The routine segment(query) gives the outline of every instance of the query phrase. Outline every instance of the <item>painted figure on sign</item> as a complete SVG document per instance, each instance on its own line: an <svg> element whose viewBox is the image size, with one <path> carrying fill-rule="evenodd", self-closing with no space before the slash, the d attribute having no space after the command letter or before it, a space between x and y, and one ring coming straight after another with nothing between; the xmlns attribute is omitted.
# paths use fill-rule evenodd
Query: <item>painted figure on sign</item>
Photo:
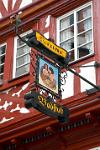
<svg viewBox="0 0 100 150"><path fill-rule="evenodd" d="M45 64L41 67L41 77L44 83L45 83L48 78L49 74L48 73L48 66L49 65Z"/></svg>
<svg viewBox="0 0 100 150"><path fill-rule="evenodd" d="M50 67L49 68L47 64L44 64L41 68L41 78L44 84L50 88L52 89L56 89L56 80L53 78L55 78L53 69Z"/></svg>
<svg viewBox="0 0 100 150"><path fill-rule="evenodd" d="M52 89L56 89L56 82L53 69L52 69L50 66L48 71L49 73L49 85L48 86Z"/></svg>

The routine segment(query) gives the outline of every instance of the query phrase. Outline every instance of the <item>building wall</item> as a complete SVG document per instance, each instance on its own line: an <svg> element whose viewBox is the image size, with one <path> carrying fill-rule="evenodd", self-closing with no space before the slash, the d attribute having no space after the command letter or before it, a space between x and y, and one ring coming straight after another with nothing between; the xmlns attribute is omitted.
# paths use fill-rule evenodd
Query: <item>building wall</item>
<svg viewBox="0 0 100 150"><path fill-rule="evenodd" d="M1 144L4 147L5 142L7 146L6 149L9 145L14 149L12 146L13 144L17 145L17 148L22 149L22 143L24 143L23 150L24 148L28 149L30 145L31 150L34 144L35 150L40 150L43 145L44 150L49 148L53 150L58 149L67 149L72 150L79 149L83 150L92 148L100 145L100 126L99 128L100 120L100 110L100 106L99 102L100 98L100 92L95 90L88 95L86 91L92 89L93 87L83 81L78 77L68 71L64 71L67 73L66 84L61 86L63 89L61 105L68 107L70 112L69 121L68 123L63 125L58 122L58 120L49 117L32 108L27 110L24 105L24 95L32 89L32 85L35 79L35 78L32 74L32 67L30 64L30 72L20 77L16 78L11 77L13 73L14 51L14 40L16 36L14 28L13 23L11 23L11 16L21 8L22 12L20 16L22 20L21 27L24 30L20 30L20 34L31 29L37 30L43 34L46 38L51 39L57 44L56 23L56 18L73 9L78 7L87 2L87 0L77 1L77 2L73 0L69 1L69 0L64 1L60 0L58 1L54 0L42 1L41 0L32 2L33 1L27 1L31 4L25 7L26 3L25 1L12 1L8 0L8 4L3 1L0 1L1 13L0 11L1 16L0 39L0 44L5 43L7 44L5 59L4 73L4 77L3 82L0 86L0 112L2 115L0 116ZM94 65L96 61L100 63L100 52L99 50L100 46L99 41L100 37L99 24L100 24L99 11L100 4L99 0L92 0L93 8L93 21L94 53L90 56L70 64L70 67L78 73L96 85L100 86L100 67L96 68L95 67L83 68L77 68L77 66L88 65ZM36 60L35 56L39 54L34 48L31 48L31 51L35 51L33 55L34 59L33 66L37 65L34 63ZM32 141L34 135L35 140ZM50 127L50 130L47 128ZM38 145L41 144L42 146Z"/></svg>

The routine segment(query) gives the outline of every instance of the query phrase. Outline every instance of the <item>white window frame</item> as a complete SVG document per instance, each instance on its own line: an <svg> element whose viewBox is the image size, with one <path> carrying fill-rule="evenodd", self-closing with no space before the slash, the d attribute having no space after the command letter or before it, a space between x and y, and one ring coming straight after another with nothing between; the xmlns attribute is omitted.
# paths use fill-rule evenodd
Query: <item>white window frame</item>
<svg viewBox="0 0 100 150"><path fill-rule="evenodd" d="M94 47L93 32L93 7L92 2L89 2L85 4L75 9L74 9L71 11L57 18L56 25L57 29L56 27L56 34L57 36L56 41L57 45L60 45L60 31L59 33L60 29L60 20L67 17L72 14L74 14L74 18L76 19L76 12L77 12L84 8L89 6L90 4L91 6L91 12L92 26L92 44L93 48L91 53L85 56L78 58L77 47L77 42L75 40L78 38L75 38L77 36L76 32L76 28L77 22L75 22L74 27L74 32L75 30L74 34L74 45L75 43L74 48L75 49L74 52L75 52L74 56L75 58L73 62L77 61L78 60L82 59L91 55L94 53Z"/></svg>
<svg viewBox="0 0 100 150"><path fill-rule="evenodd" d="M14 54L13 59L14 57L13 64L13 72L12 77L15 78L16 78L16 61L17 47L17 40L20 39L16 36L14 39ZM32 30L30 30L28 31L23 33L19 36L23 37L32 32ZM23 74L18 76L18 77L23 75L27 73L25 73ZM21 65L24 66L26 64ZM31 51L31 48L30 49Z"/></svg>
<svg viewBox="0 0 100 150"><path fill-rule="evenodd" d="M5 51L5 53L1 55L0 56L0 57L4 55L6 56L7 43L2 43L1 45L0 43L0 47L6 46ZM5 61L4 63L0 64L0 66L3 65L5 65ZM4 72L2 73L0 73L0 75L3 75L4 77Z"/></svg>

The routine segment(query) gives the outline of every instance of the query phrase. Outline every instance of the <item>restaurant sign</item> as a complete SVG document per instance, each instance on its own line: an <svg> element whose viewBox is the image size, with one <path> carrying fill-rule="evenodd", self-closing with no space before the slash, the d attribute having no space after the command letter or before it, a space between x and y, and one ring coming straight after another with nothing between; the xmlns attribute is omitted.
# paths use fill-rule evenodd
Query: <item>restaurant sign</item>
<svg viewBox="0 0 100 150"><path fill-rule="evenodd" d="M48 57L55 61L60 65L63 65L64 63L68 63L68 52L64 49L58 46L54 43L43 36L43 35L36 31L33 31L33 32L29 34L26 36L27 40L28 47L29 46L35 48L35 49Z"/></svg>
<svg viewBox="0 0 100 150"><path fill-rule="evenodd" d="M37 41L38 41L51 51L56 54L64 58L68 57L67 56L67 51L60 47L55 44L49 40L47 39L42 35L38 32L36 30L36 37Z"/></svg>
<svg viewBox="0 0 100 150"><path fill-rule="evenodd" d="M43 97L41 94L34 92L32 93L27 94L24 96L25 102L25 107L29 109L29 108L33 107L43 113L49 116L53 117L57 119L61 122L67 122L68 120L69 112L67 107L60 105L56 103L55 103L53 99L48 97L48 98Z"/></svg>

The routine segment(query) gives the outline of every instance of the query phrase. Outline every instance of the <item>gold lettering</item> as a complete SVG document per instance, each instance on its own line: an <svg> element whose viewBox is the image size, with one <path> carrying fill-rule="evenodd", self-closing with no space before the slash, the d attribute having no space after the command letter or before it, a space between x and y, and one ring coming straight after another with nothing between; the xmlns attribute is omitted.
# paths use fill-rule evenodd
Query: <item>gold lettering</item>
<svg viewBox="0 0 100 150"><path fill-rule="evenodd" d="M50 103L51 109L52 111L54 108L54 107L52 103Z"/></svg>
<svg viewBox="0 0 100 150"><path fill-rule="evenodd" d="M50 109L50 105L51 104L47 103L47 108Z"/></svg>
<svg viewBox="0 0 100 150"><path fill-rule="evenodd" d="M44 100L42 96L38 96L38 99L43 106L46 104L42 103L45 101L42 100Z"/></svg>
<svg viewBox="0 0 100 150"><path fill-rule="evenodd" d="M59 108L57 106L56 109L57 113L59 113Z"/></svg>
<svg viewBox="0 0 100 150"><path fill-rule="evenodd" d="M47 102L47 100L43 97L41 96L42 95L38 96L38 99L41 104L46 107L52 111L57 112L55 113L63 114L64 112L62 108L63 107L58 107L56 104L51 102Z"/></svg>
<svg viewBox="0 0 100 150"><path fill-rule="evenodd" d="M45 98L43 98L44 104L45 106L47 102Z"/></svg>
<svg viewBox="0 0 100 150"><path fill-rule="evenodd" d="M58 112L61 114L63 114L63 109L60 107Z"/></svg>
<svg viewBox="0 0 100 150"><path fill-rule="evenodd" d="M57 106L56 108L56 104L54 104L54 112L56 112Z"/></svg>
<svg viewBox="0 0 100 150"><path fill-rule="evenodd" d="M63 57L64 58L68 57L67 56L67 51L62 48L61 48L57 46L53 43L50 41L49 41L39 33L37 32L36 31L36 36L37 40L43 44L43 45L56 54Z"/></svg>

